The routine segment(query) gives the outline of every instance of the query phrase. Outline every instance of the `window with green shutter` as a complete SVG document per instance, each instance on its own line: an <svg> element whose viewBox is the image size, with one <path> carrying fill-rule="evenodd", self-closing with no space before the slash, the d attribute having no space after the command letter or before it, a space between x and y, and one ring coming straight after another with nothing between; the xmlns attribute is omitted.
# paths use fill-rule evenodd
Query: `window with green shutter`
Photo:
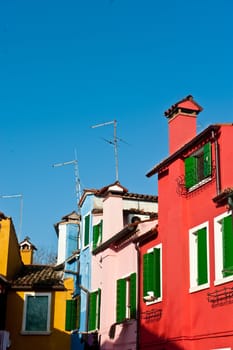
<svg viewBox="0 0 233 350"><path fill-rule="evenodd" d="M143 255L143 294L145 298L149 295L150 295L156 298L154 299L159 299L161 296L161 248L156 246L153 250Z"/></svg>
<svg viewBox="0 0 233 350"><path fill-rule="evenodd" d="M208 259L209 255L208 236L208 228L209 226L208 221L189 230L189 256L190 278L190 292L194 292L207 287L209 282L209 263Z"/></svg>
<svg viewBox="0 0 233 350"><path fill-rule="evenodd" d="M70 331L76 329L77 327L77 300L75 299L71 299L73 300L66 300L66 312L65 329L66 331Z"/></svg>
<svg viewBox="0 0 233 350"><path fill-rule="evenodd" d="M205 179L211 176L212 172L212 167L211 148L211 144L210 142L206 144L200 149L189 157L185 159L184 164L185 162L185 187L188 189L203 181Z"/></svg>
<svg viewBox="0 0 233 350"><path fill-rule="evenodd" d="M89 303L88 322L88 330L91 331L98 329L100 324L100 313L101 295L101 291L99 288L98 290L90 293L89 298Z"/></svg>
<svg viewBox="0 0 233 350"><path fill-rule="evenodd" d="M222 228L223 248L223 277L225 277L233 275L233 229L232 224L233 224L231 215L230 215L223 218L222 223Z"/></svg>
<svg viewBox="0 0 233 350"><path fill-rule="evenodd" d="M102 231L103 221L101 220L98 224L93 226L93 249L95 249L102 241Z"/></svg>
<svg viewBox="0 0 233 350"><path fill-rule="evenodd" d="M116 308L116 322L120 323L127 319L135 319L136 317L136 303L137 295L136 297L137 284L137 280L136 273L132 273L130 276L117 280L116 286L117 288L116 295L117 293Z"/></svg>
<svg viewBox="0 0 233 350"><path fill-rule="evenodd" d="M89 239L90 223L90 215L86 215L88 216L85 216L84 221L84 247L88 245L89 243Z"/></svg>

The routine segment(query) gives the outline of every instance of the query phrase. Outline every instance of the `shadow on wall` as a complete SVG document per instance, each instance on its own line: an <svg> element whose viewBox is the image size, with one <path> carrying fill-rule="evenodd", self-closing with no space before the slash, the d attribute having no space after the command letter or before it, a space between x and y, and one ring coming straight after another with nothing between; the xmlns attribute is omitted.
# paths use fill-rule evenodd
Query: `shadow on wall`
<svg viewBox="0 0 233 350"><path fill-rule="evenodd" d="M187 350L182 343L182 341L176 343L168 340L160 336L158 336L154 333L148 331L146 328L142 327L139 338L139 345L137 348L136 344L129 343L125 344L126 334L127 336L126 330L127 326L123 326L118 338L113 338L113 342L109 340L101 344L101 349L104 350L137 350L135 349L141 350L145 349L146 350ZM154 328L156 330L156 324Z"/></svg>

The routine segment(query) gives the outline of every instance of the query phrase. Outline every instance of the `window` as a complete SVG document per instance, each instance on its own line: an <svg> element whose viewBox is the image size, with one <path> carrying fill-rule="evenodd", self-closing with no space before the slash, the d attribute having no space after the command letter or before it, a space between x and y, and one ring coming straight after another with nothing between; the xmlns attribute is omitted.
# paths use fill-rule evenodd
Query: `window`
<svg viewBox="0 0 233 350"><path fill-rule="evenodd" d="M190 230L189 231L189 250L190 272L190 292L191 292L209 287L209 255L208 232L208 222L198 226Z"/></svg>
<svg viewBox="0 0 233 350"><path fill-rule="evenodd" d="M223 283L229 281L233 280L233 235L232 218L232 214L226 213L215 218L214 223L215 245L215 285Z"/></svg>
<svg viewBox="0 0 233 350"><path fill-rule="evenodd" d="M102 233L103 221L101 220L98 224L93 226L93 249L95 249L102 241Z"/></svg>
<svg viewBox="0 0 233 350"><path fill-rule="evenodd" d="M79 323L80 305L80 297L75 298L77 299L66 300L66 313L65 330L68 331L70 331L79 328Z"/></svg>
<svg viewBox="0 0 233 350"><path fill-rule="evenodd" d="M90 293L89 298L89 303L88 322L88 331L92 331L98 329L99 329L100 323L100 311L101 295L101 291L99 288L98 290Z"/></svg>
<svg viewBox="0 0 233 350"><path fill-rule="evenodd" d="M136 273L132 273L131 275L125 278L119 279L117 281L117 291L116 316L116 322L120 323L127 319L135 319L136 317Z"/></svg>
<svg viewBox="0 0 233 350"><path fill-rule="evenodd" d="M204 183L207 178L211 176L212 169L211 162L212 164L211 157L211 144L210 142L206 144L200 149L189 157L185 159L185 186L188 190L189 189L195 185Z"/></svg>
<svg viewBox="0 0 233 350"><path fill-rule="evenodd" d="M162 280L161 265L162 259L161 255L162 251L162 247L163 246L159 245L147 251L147 253L143 255L143 297L144 301L149 302L156 302L161 301L162 294L161 292Z"/></svg>
<svg viewBox="0 0 233 350"><path fill-rule="evenodd" d="M51 295L47 293L26 293L25 292L23 321L22 330L23 333L29 333L44 334L49 333L50 329L50 315Z"/></svg>
<svg viewBox="0 0 233 350"><path fill-rule="evenodd" d="M89 243L89 238L90 222L90 215L86 215L88 216L85 216L84 221L84 247L88 245Z"/></svg>

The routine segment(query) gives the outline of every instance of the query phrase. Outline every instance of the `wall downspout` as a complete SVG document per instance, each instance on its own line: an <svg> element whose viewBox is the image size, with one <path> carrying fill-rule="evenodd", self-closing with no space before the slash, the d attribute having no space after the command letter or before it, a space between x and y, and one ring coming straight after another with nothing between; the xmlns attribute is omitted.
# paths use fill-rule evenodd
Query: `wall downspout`
<svg viewBox="0 0 233 350"><path fill-rule="evenodd" d="M216 135L214 131L212 131L212 137L214 141L215 156L216 168L216 191L217 195L219 195L221 191L221 187L220 182L221 184L220 177L220 167L219 150L219 146Z"/></svg>
<svg viewBox="0 0 233 350"><path fill-rule="evenodd" d="M136 242L135 244L135 248L137 252L137 276L138 274L137 283L137 304L136 323L136 350L139 350L140 348L140 326L140 285L141 281L140 264L141 260L140 255L139 242Z"/></svg>

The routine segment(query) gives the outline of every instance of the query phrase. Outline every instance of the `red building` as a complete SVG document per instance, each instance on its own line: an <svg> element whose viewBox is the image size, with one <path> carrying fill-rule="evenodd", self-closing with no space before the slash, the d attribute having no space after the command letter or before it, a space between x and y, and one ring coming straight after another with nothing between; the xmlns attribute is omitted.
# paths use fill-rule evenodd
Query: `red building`
<svg viewBox="0 0 233 350"><path fill-rule="evenodd" d="M143 243L141 247L141 265L140 332L139 339L140 349L179 350L233 350L233 232L232 225L233 187L233 149L232 145L233 135L233 124L219 124L211 125L200 133L196 134L197 115L203 110L190 95L170 107L165 113L168 121L169 135L169 156L154 167L146 176L150 177L157 174L158 178L158 204L159 210L157 238Z"/></svg>

